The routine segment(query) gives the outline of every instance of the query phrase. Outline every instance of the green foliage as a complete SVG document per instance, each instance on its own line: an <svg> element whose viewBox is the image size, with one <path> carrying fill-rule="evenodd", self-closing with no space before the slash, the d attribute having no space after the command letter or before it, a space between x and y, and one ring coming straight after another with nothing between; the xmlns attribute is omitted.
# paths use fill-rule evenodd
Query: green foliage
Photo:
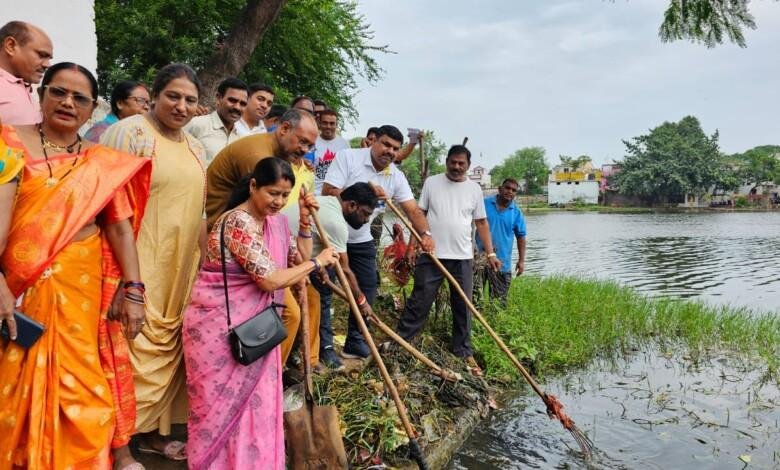
<svg viewBox="0 0 780 470"><path fill-rule="evenodd" d="M437 138L433 131L425 131L425 136L422 142L424 146L423 151L428 167L428 176L443 173L445 169L444 161L448 148L446 144ZM416 198L419 196L423 183L421 176L419 146L412 153L412 154L401 163L400 168L406 176L409 183Z"/></svg>
<svg viewBox="0 0 780 470"><path fill-rule="evenodd" d="M671 0L669 6L664 14L664 19L659 31L659 35L664 42L686 39L704 44L710 48L722 43L725 37L741 47L746 47L743 28L756 29L754 18L749 11L749 0Z"/></svg>
<svg viewBox="0 0 780 470"><path fill-rule="evenodd" d="M712 136L705 135L696 117L688 116L677 123L666 122L651 130L649 134L636 137L629 141L624 141L628 154L623 162L621 171L611 177L611 182L621 193L638 196L650 202L675 202L682 201L686 194L703 194L711 187L725 180L723 173L730 171L719 151L717 130Z"/></svg>
<svg viewBox="0 0 780 470"><path fill-rule="evenodd" d="M730 160L734 166L740 183L756 185L766 182L771 182L780 183L780 146L770 145L759 146L749 150L742 154L731 155Z"/></svg>
<svg viewBox="0 0 780 470"><path fill-rule="evenodd" d="M276 20L266 32L240 77L248 82L264 82L274 87L277 93L276 102L285 103L299 93L322 99L349 119L354 119L357 115L353 100L357 87L356 78L362 76L372 83L380 78L382 71L372 56L374 52L387 52L386 48L371 45L373 34L363 16L358 13L356 1L320 0L289 0ZM203 67L208 57L228 34L247 0L95 0L95 20L98 43L98 77L103 95L107 97L116 81L132 78L151 83L156 70L171 62L185 62L197 70Z"/></svg>
<svg viewBox="0 0 780 470"><path fill-rule="evenodd" d="M592 161L591 157L585 155L581 155L578 157L574 157L563 155L559 155L560 160L562 165L572 168L576 170L585 164Z"/></svg>
<svg viewBox="0 0 780 470"><path fill-rule="evenodd" d="M560 276L546 277L524 275L512 281L507 308L491 308L484 312L487 320L502 338L511 342L510 348L539 375L551 374L572 367L584 366L593 359L628 350L643 342L665 342L684 345L692 356L704 354L709 348L725 348L732 351L757 355L756 367L766 369L766 375L780 382L780 316L737 308L712 306L701 302L648 298L615 282ZM476 349L487 366L486 371L490 378L518 377L515 369L477 321L472 339Z"/></svg>
<svg viewBox="0 0 780 470"><path fill-rule="evenodd" d="M526 147L516 151L508 157L499 165L493 168L490 172L492 185L497 187L505 178L525 179L528 190L527 194L540 194L542 186L546 184L549 172L549 168L545 158L545 149L541 147Z"/></svg>

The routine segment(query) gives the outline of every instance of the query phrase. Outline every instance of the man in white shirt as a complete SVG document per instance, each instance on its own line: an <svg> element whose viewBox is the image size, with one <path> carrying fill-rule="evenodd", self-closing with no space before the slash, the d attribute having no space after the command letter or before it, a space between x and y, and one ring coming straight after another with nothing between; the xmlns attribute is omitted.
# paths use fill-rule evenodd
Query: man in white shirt
<svg viewBox="0 0 780 470"><path fill-rule="evenodd" d="M432 231L437 250L436 255L470 299L472 294L473 280L473 259L472 220L476 226L478 235L487 253L490 267L497 271L500 265L493 248L481 187L467 177L471 154L464 145L456 145L450 148L446 161L446 173L428 177L422 188L419 206L424 212ZM409 342L423 329L444 276L428 254L423 254L417 259L413 238L406 256L415 267L413 292L407 301L396 331ZM471 326L471 315L464 301L450 285L450 300L453 316L452 349L455 355L464 359L472 373L481 376L481 371L473 358L473 351L470 340Z"/></svg>
<svg viewBox="0 0 780 470"><path fill-rule="evenodd" d="M338 123L338 115L334 110L326 109L319 113L319 125L320 135L316 141L315 150L314 170L315 176L315 195L320 195L327 171L339 151L350 148L349 143L342 137L337 135Z"/></svg>
<svg viewBox="0 0 780 470"><path fill-rule="evenodd" d="M236 122L241 118L244 109L247 105L248 97L248 87L244 82L236 78L229 78L222 81L217 88L215 111L206 115L196 117L192 119L185 129L200 141L206 149L206 161L202 163L207 167L218 153L229 144L240 138L235 126Z"/></svg>
<svg viewBox="0 0 780 470"><path fill-rule="evenodd" d="M416 229L423 237L422 249L433 252L435 244L430 232L426 218L418 207L405 175L392 164L403 142L403 135L395 126L387 125L378 128L378 138L371 147L362 149L346 149L339 152L327 172L322 190L323 195L338 196L343 189L357 182L371 183L380 199L391 199L401 207ZM370 228L367 224L358 229L349 228L347 250L350 267L357 278L360 289L369 305L373 304L377 291L379 282L376 261L376 249L370 232ZM347 338L342 355L346 357L366 358L370 352L353 318L350 314Z"/></svg>
<svg viewBox="0 0 780 470"><path fill-rule="evenodd" d="M275 95L272 88L264 84L257 83L249 86L248 92L249 96L248 104L244 109L241 119L235 123L237 133L241 137L248 135L263 133L268 132L264 124L264 120L272 107Z"/></svg>

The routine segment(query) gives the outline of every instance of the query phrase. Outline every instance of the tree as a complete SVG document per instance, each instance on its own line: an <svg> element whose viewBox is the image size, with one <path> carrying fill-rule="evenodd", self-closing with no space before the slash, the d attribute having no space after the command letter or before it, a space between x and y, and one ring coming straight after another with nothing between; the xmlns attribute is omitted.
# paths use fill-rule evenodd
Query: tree
<svg viewBox="0 0 780 470"><path fill-rule="evenodd" d="M103 95L107 96L116 81L131 78L150 83L159 68L171 62L183 62L193 66L206 81L209 88L228 75L236 75L248 82L262 81L274 87L277 94L276 102L285 103L299 93L324 100L348 120L354 120L357 114L353 100L357 87L357 76L363 76L372 84L381 77L382 71L372 55L387 52L386 46L372 46L373 34L364 17L358 13L355 1L327 0L202 0L95 0L95 20L98 43L98 77ZM202 97L204 102L213 100L213 93L207 90ZM281 8L277 17L272 10L277 7ZM257 28L246 37L245 30Z"/></svg>
<svg viewBox="0 0 780 470"><path fill-rule="evenodd" d="M743 28L756 29L756 24L753 16L749 10L750 0L671 0L667 9L664 14L664 19L659 31L659 35L664 42L686 39L704 44L710 48L722 43L725 35L732 42L742 47L746 47Z"/></svg>
<svg viewBox="0 0 780 470"><path fill-rule="evenodd" d="M577 158L564 155L559 155L562 165L572 168L576 170L583 166L584 164L592 161L591 157L585 155L581 155Z"/></svg>
<svg viewBox="0 0 780 470"><path fill-rule="evenodd" d="M499 165L493 168L491 172L491 182L494 186L498 186L507 178L513 178L517 180L525 179L528 194L537 194L541 193L541 189L546 183L548 178L549 168L545 158L546 150L541 147L526 147L516 151L508 157Z"/></svg>
<svg viewBox="0 0 780 470"><path fill-rule="evenodd" d="M750 184L755 187L766 182L772 182L780 184L780 146L768 145L764 146L759 146L749 150L742 154L733 155L731 159L736 165L739 182L743 184Z"/></svg>
<svg viewBox="0 0 780 470"><path fill-rule="evenodd" d="M427 163L427 176L430 176L445 172L445 166L443 162L447 152L447 148L446 144L439 140L433 131L424 131L424 137L422 141L423 149L423 154ZM401 163L400 168L405 175L411 187L415 197L419 197L424 181L422 177L418 145L418 148L407 158Z"/></svg>
<svg viewBox="0 0 780 470"><path fill-rule="evenodd" d="M717 130L712 136L707 136L702 129L697 118L688 115L678 123L666 122L651 130L649 134L636 137L629 141L624 140L628 153L621 165L621 171L613 176L611 181L621 193L638 196L650 203L663 202L682 202L687 194L701 195L717 184L722 181L725 163L719 151Z"/></svg>

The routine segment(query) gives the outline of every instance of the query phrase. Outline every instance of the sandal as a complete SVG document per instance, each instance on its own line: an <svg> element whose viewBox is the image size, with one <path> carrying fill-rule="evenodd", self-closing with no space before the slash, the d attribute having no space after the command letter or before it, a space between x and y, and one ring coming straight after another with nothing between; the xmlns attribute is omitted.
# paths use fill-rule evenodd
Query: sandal
<svg viewBox="0 0 780 470"><path fill-rule="evenodd" d="M187 459L185 443L180 441L173 440L168 442L164 447L162 451L151 447L146 447L140 444L137 451L142 454L149 454L158 455L173 461L183 461Z"/></svg>
<svg viewBox="0 0 780 470"><path fill-rule="evenodd" d="M132 463L127 465L121 468L120 470L146 470L145 466L142 464L138 462L134 462Z"/></svg>
<svg viewBox="0 0 780 470"><path fill-rule="evenodd" d="M473 356L468 356L464 358L464 360L467 369L473 376L478 377L483 377L483 371L477 363Z"/></svg>

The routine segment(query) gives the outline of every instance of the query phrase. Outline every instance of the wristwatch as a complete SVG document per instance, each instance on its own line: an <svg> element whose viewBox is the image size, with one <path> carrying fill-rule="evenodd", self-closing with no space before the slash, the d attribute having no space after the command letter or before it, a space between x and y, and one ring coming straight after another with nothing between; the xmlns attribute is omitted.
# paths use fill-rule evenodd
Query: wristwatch
<svg viewBox="0 0 780 470"><path fill-rule="evenodd" d="M427 236L425 235L432 237L432 233L428 230L427 230L422 233L423 236Z"/></svg>
<svg viewBox="0 0 780 470"><path fill-rule="evenodd" d="M487 255L488 258L498 257L497 256L495 252L492 252Z"/></svg>

